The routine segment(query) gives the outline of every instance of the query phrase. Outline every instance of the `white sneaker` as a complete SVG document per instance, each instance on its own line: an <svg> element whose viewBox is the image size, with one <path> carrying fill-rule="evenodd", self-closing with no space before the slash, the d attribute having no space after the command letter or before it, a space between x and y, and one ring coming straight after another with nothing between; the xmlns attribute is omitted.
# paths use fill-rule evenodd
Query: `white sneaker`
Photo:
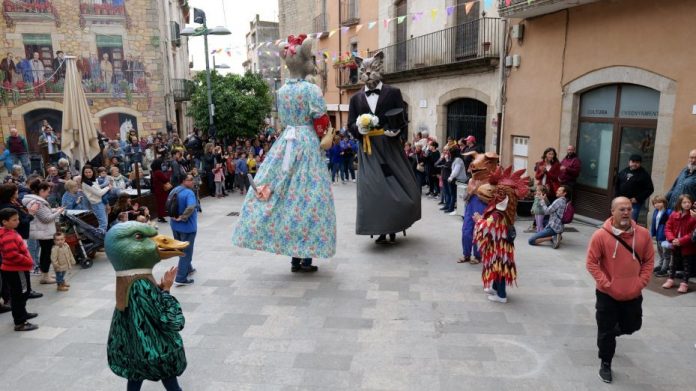
<svg viewBox="0 0 696 391"><path fill-rule="evenodd" d="M489 295L497 295L497 291L495 289L491 288L484 288L484 293L485 293Z"/></svg>
<svg viewBox="0 0 696 391"><path fill-rule="evenodd" d="M488 300L495 302L503 303L507 303L507 298L500 298L499 296L495 295L491 295L487 296Z"/></svg>
<svg viewBox="0 0 696 391"><path fill-rule="evenodd" d="M457 212L455 211L452 212L447 214L450 216L456 216L457 214Z"/></svg>
<svg viewBox="0 0 696 391"><path fill-rule="evenodd" d="M356 179L353 179L352 182L355 183L356 181Z"/></svg>

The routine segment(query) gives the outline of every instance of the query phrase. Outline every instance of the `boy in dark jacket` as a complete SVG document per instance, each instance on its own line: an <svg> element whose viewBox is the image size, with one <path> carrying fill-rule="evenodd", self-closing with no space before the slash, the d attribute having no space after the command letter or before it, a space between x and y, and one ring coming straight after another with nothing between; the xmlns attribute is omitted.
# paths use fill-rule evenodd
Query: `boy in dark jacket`
<svg viewBox="0 0 696 391"><path fill-rule="evenodd" d="M0 209L0 222L3 226L0 229L0 253L2 257L2 263L0 266L3 282L9 286L12 306L12 313L15 325L14 331L30 331L39 328L35 325L27 321L39 315L35 313L28 313L26 310L26 297L23 286L27 284L22 282L28 278L28 272L33 269L33 261L24 242L19 234L15 230L19 224L19 213L15 210L10 208Z"/></svg>

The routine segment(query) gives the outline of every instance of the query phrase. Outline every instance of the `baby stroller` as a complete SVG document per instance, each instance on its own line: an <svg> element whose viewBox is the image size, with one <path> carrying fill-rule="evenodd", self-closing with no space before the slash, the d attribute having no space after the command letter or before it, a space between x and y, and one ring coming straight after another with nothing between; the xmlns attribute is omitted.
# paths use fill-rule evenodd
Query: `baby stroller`
<svg viewBox="0 0 696 391"><path fill-rule="evenodd" d="M88 221L92 220L96 222L96 218L91 211L75 210L68 210L62 216L62 230L65 234L66 238L66 243L71 247L76 263L80 264L82 268L87 268L91 267L97 250L103 247L105 233L100 230Z"/></svg>

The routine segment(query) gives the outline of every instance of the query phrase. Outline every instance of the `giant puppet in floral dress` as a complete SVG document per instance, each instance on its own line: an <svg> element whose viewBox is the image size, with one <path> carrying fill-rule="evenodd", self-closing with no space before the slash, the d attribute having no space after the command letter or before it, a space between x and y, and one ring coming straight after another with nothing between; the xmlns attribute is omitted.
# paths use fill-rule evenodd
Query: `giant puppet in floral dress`
<svg viewBox="0 0 696 391"><path fill-rule="evenodd" d="M287 43L281 44L281 56L285 61L290 75L285 84L277 93L279 117L285 129L266 156L254 179L259 190L247 193L233 237L233 243L238 246L292 257L292 272L314 272L318 268L312 264L312 258L327 258L335 255L336 243L336 219L330 179L319 143L324 128L314 125L327 120L326 105L319 87L304 79L315 70L311 51L313 42L302 35L298 37L289 36Z"/></svg>

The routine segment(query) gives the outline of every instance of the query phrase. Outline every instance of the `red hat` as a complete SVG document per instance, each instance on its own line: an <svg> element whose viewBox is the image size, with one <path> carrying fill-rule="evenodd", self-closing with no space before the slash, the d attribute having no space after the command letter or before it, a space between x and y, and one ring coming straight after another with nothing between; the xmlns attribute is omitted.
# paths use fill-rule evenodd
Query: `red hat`
<svg viewBox="0 0 696 391"><path fill-rule="evenodd" d="M468 142L476 143L476 140L474 136L470 135L467 137L466 137L465 141Z"/></svg>

